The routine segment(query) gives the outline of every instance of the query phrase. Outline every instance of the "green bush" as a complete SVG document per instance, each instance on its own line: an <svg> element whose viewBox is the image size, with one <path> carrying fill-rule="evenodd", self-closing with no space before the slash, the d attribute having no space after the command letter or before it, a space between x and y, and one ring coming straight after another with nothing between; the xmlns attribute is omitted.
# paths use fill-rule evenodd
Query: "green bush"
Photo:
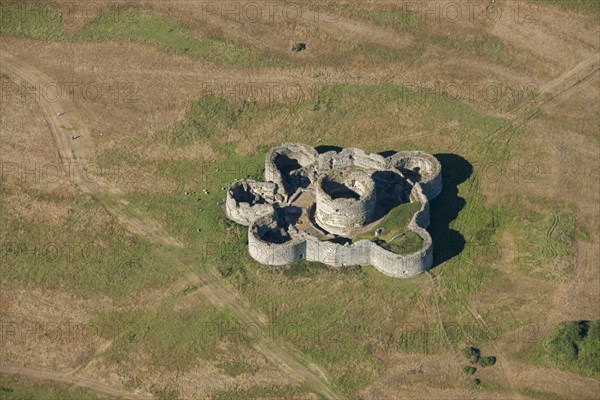
<svg viewBox="0 0 600 400"><path fill-rule="evenodd" d="M294 44L291 51L298 52L302 51L306 49L306 43L298 42Z"/></svg>
<svg viewBox="0 0 600 400"><path fill-rule="evenodd" d="M463 366L463 371L465 374L472 375L477 371L477 368L475 367L469 366L465 366L464 368Z"/></svg>
<svg viewBox="0 0 600 400"><path fill-rule="evenodd" d="M477 348L470 346L466 347L463 351L463 353L468 360L473 363L477 363L480 357L480 350Z"/></svg>
<svg viewBox="0 0 600 400"><path fill-rule="evenodd" d="M576 360L578 356L579 350L577 343L586 336L588 328L587 321L572 321L561 324L551 335L544 345L546 351L556 359L562 362L570 362Z"/></svg>
<svg viewBox="0 0 600 400"><path fill-rule="evenodd" d="M475 386L476 384L476 386L481 384L481 380L479 378L475 378L471 381Z"/></svg>
<svg viewBox="0 0 600 400"><path fill-rule="evenodd" d="M487 356L485 357L480 357L478 361L478 364L483 367L494 365L496 362L496 357L494 356Z"/></svg>
<svg viewBox="0 0 600 400"><path fill-rule="evenodd" d="M600 320L593 321L571 321L560 324L550 335L543 345L546 360L550 361L554 365L560 368L582 372L586 374L596 374L600 373Z"/></svg>

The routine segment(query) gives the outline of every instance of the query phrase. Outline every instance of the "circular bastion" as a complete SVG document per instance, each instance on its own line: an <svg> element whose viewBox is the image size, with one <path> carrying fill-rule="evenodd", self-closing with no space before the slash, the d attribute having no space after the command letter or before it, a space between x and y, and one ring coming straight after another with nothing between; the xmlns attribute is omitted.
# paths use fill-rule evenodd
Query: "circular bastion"
<svg viewBox="0 0 600 400"><path fill-rule="evenodd" d="M387 158L387 168L394 168L403 174L403 176L415 183L419 183L423 190L423 193L430 199L438 196L442 189L441 163L434 156L420 151L400 151Z"/></svg>
<svg viewBox="0 0 600 400"><path fill-rule="evenodd" d="M293 190L293 188L307 183L308 177L308 172L305 168L314 164L318 154L314 148L301 143L287 143L271 150L267 155L265 159L265 176L266 180L277 184L282 188L284 192L290 194Z"/></svg>
<svg viewBox="0 0 600 400"><path fill-rule="evenodd" d="M372 221L375 212L376 200L375 181L363 170L352 167L333 169L319 178L316 187L316 206L315 219L320 226L331 233L347 237L350 229L362 227Z"/></svg>

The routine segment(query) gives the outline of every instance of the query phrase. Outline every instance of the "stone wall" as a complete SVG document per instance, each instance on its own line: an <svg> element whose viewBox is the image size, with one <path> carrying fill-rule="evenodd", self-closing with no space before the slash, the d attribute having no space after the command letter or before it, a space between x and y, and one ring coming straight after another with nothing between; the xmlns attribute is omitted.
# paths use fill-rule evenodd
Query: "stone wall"
<svg viewBox="0 0 600 400"><path fill-rule="evenodd" d="M419 251L409 254L396 254L386 250L375 244L371 247L370 256L371 265L386 275L398 278L407 278L416 276L431 268L433 261L433 255L432 240L429 234L425 229L429 224L430 219L429 208L429 202L423 191L422 187L417 183L414 187L411 193L411 201L416 201L421 203L421 208L414 215L409 224L409 228L423 239L423 246Z"/></svg>
<svg viewBox="0 0 600 400"><path fill-rule="evenodd" d="M336 267L360 265L361 266L370 265L370 253L373 246L377 246L376 244L368 240L361 240L357 242L347 245L338 245L336 254L335 263Z"/></svg>
<svg viewBox="0 0 600 400"><path fill-rule="evenodd" d="M409 224L409 228L421 237L423 245L419 251L408 254L397 254L383 248L369 240L361 240L355 243L345 245L328 241L324 241L312 236L306 235L295 237L288 242L280 244L270 243L262 240L258 234L257 225L270 223L274 217L268 216L260 218L249 230L249 253L254 259L263 264L272 265L283 265L305 260L319 262L333 267L370 265L386 275L398 278L407 278L416 276L431 268L433 262L432 241L428 232L424 229L429 222L429 203L418 182L414 188L413 200L422 202L422 208L415 213Z"/></svg>
<svg viewBox="0 0 600 400"><path fill-rule="evenodd" d="M306 246L307 253L307 260L312 261L319 262L331 266L337 266L336 260L337 250L340 245L329 241L320 240L314 237L306 237L307 247Z"/></svg>
<svg viewBox="0 0 600 400"><path fill-rule="evenodd" d="M353 166L366 169L378 170L387 168L385 158L377 154L369 154L358 148L346 148L339 152L331 151L318 155L317 162L317 168L320 170L327 170L335 168L345 168Z"/></svg>
<svg viewBox="0 0 600 400"><path fill-rule="evenodd" d="M386 250L375 244L370 247L370 264L374 266L377 270L388 276L399 278L408 278L416 276L424 272L430 268L432 264L432 254L431 247L415 253L404 255L396 254Z"/></svg>

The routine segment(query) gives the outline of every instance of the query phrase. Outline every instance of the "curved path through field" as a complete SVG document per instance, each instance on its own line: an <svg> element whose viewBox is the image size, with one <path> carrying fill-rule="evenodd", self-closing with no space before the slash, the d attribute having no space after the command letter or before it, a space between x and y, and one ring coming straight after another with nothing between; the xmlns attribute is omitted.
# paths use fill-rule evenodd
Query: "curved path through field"
<svg viewBox="0 0 600 400"><path fill-rule="evenodd" d="M149 397L133 394L119 390L111 386L83 377L73 377L72 375L60 373L32 367L24 367L7 364L2 364L0 367L0 372L5 374L18 375L30 378L51 381L68 385L90 389L100 394L127 400L132 400L151 399Z"/></svg>

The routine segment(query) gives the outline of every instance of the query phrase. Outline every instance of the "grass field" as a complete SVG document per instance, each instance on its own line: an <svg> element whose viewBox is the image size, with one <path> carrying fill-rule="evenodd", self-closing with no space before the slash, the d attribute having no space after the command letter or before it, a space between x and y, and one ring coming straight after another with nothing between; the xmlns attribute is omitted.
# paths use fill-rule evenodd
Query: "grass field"
<svg viewBox="0 0 600 400"><path fill-rule="evenodd" d="M575 0L567 2L562 1L558 0L532 0L531 3L535 5L556 7L557 8L568 11L591 15L595 15L600 14L600 6L599 2L592 0Z"/></svg>
<svg viewBox="0 0 600 400"><path fill-rule="evenodd" d="M62 11L53 4L44 5L34 4L26 5L3 3L3 24L0 30L0 35L23 37L40 40L88 43L95 43L111 41L122 42L135 42L157 46L171 53L184 55L218 64L256 68L267 67L282 68L289 67L298 61L288 55L285 61L266 51L258 51L247 45L224 38L221 31L208 36L194 34L183 24L179 23L159 12L126 7L115 11L102 13L96 18L88 22L78 31L72 32L64 29ZM330 63L335 63L344 60L355 60L360 63L369 63L373 60L388 62L403 59L405 55L388 46L369 44L350 43L346 41L338 41L339 54L328 57Z"/></svg>
<svg viewBox="0 0 600 400"><path fill-rule="evenodd" d="M77 123L54 126L67 138L86 125L90 135L69 143L74 154L109 171L124 163L139 173L134 183L114 182L116 189L84 196L72 182L31 182L32 175L0 172L0 284L2 332L14 348L3 349L11 362L97 379L121 389L165 399L206 397L218 399L319 398L316 387L291 374L281 353L299 362L302 372L328 376L327 386L345 398L372 400L402 393L408 398L466 397L548 399L589 398L598 382L598 319L595 303L597 246L597 142L597 53L592 16L597 14L598 1L519 3L540 5L537 23L521 24L508 17L495 24L479 20L452 24L398 8L390 3L352 1L321 5L340 19L328 24L311 13L297 25L274 18L261 24L237 23L214 14L205 25L193 20L202 10L195 2L145 3L103 13L72 27L55 5L2 3L1 48L23 62L23 74L43 71L52 79L90 79L90 73L73 69L73 61L55 62L55 54L92 55L109 63L89 61L100 78L117 77L137 83L138 102L121 105L76 101L53 104ZM284 142L301 142L323 150L353 146L378 154L411 149L432 153L442 164L442 193L430 203L434 266L430 273L408 280L390 279L371 267L331 268L311 261L277 267L257 264L246 251L248 229L227 220L222 209L227 187L236 179L264 180L264 158L269 149ZM53 118L41 116L42 101L4 102L16 98L2 92L1 160L30 166L56 159L58 141L47 132ZM96 328L96 333L72 343L19 341L11 323L26 319L44 324L77 322ZM0 399L103 398L86 390L2 376ZM299 84L303 95L296 99L247 98L236 92L205 93L202 83L221 79L232 85ZM405 253L418 250L423 243L405 227L419 204L405 204L394 209L377 228L385 227L383 238ZM137 234L122 216L134 215L182 246L160 245ZM499 361L470 375L462 371L468 363L460 352L466 346L476 346ZM270 338L259 345L240 315L256 322ZM306 51L292 54L287 43L307 41ZM504 91L500 99L485 99L490 84ZM536 335L523 339L523 327L534 326ZM1 84L12 88L9 69ZM474 98L460 91L475 87ZM459 87L457 97L445 89Z"/></svg>
<svg viewBox="0 0 600 400"><path fill-rule="evenodd" d="M2 245L2 288L38 288L67 291L83 297L108 296L116 300L123 299L132 294L168 284L182 273L176 268L161 268L166 261L158 255L153 244L132 236L121 227L97 202L83 197L76 199L38 192L29 192L29 196L42 204L48 204L67 210L67 216L59 222L53 223L15 218L7 203L3 203L1 239Z"/></svg>
<svg viewBox="0 0 600 400"><path fill-rule="evenodd" d="M246 390L230 391L225 391L216 393L215 400L234 400L253 399L276 398L286 397L291 398L302 398L302 396L307 394L307 392L304 388L292 386L286 387L278 387L268 388L270 387Z"/></svg>
<svg viewBox="0 0 600 400"><path fill-rule="evenodd" d="M198 265L214 265L258 310L280 309L273 323L277 339L295 344L308 358L332 371L337 388L350 395L372 382L382 373L378 357L389 352L434 353L448 351L444 335L450 335L453 344L475 339L482 344L490 340L489 334L461 317L471 295L484 293L489 285L508 281L506 275L490 265L497 260L497 235L505 229L527 238L521 263L527 272L547 280L570 276L556 256L569 258L576 225L573 215L562 211L548 243L547 227L556 211L548 208L533 212L513 203L524 200L507 196L505 202L489 207L479 188L479 178L470 165L489 159L500 162L511 156L511 147L491 154L480 152L487 147L485 132L503 127L503 120L483 116L459 103L450 103L436 97L388 85L326 87L312 99L298 105L256 105L251 108L209 96L192 102L184 118L172 128L157 135L156 140L174 147L197 142L211 143L219 158L214 162L196 160L141 163L135 167L153 170L157 177L177 184L164 193L143 190L126 196L131 208L157 220L174 236L185 241ZM385 112L392 107L417 109L409 132L433 130L449 117L460 118L460 128L453 133L461 144L461 155L441 153L444 192L431 203L431 234L434 242L436 263L444 265L444 278L439 282L443 293L439 306L458 323L408 329L402 321L411 320L412 310L419 303L432 304L433 300L407 281L389 282L370 268L333 271L326 267L305 263L280 269L259 266L245 253L246 230L226 220L220 205L225 195L222 189L239 177L262 178L263 158L269 142L254 156L242 155L231 138L244 130L250 141L264 125L281 115L292 114L278 130L288 131L288 139L313 143L326 132L332 143L355 144L376 152L390 149L371 145L360 135L361 123L369 115L383 119L372 131L390 144ZM152 246L130 237L128 247L115 247L126 239L117 226L105 240L107 250L93 255L101 259L89 262L76 253L73 262L62 262L59 274L47 274L47 263L32 264L26 255L5 272L5 283L15 287L30 285L71 290L78 294L103 293L116 297L168 283L182 272L177 269L160 268L161 260L153 255ZM233 323L231 317L204 304L200 310L172 311L172 299L164 302L156 311L115 313L98 316L98 326L126 325L129 329L112 345L108 359L126 361L138 354L152 353L152 363L156 366L186 368L199 359L214 360L218 335L198 338L198 331L215 324ZM6 222L7 232L24 231L68 242L69 231L37 224L26 227L14 220ZM76 249L90 249L90 243L98 243L107 231L82 230ZM393 314L381 313L386 304L396 304ZM497 328L499 334L514 327L510 322ZM525 211L533 223L521 225ZM401 146L409 146L420 139L416 136ZM409 218L402 208L401 220Z"/></svg>
<svg viewBox="0 0 600 400"><path fill-rule="evenodd" d="M489 285L509 285L506 274L491 266L498 260L498 234L507 229L527 238L520 262L525 271L546 280L568 276L564 261L572 255L571 244L575 237L575 221L572 214L564 211L548 243L547 225L555 210L549 209L531 212L507 194L500 204L488 207L479 187L480 176L473 166L487 162L508 162L514 147L498 147L493 153L483 150L489 147L487 132L505 128L505 121L484 116L462 104L390 84L367 86L327 86L313 98L297 105L254 105L250 108L210 96L193 101L183 119L156 138L171 146L201 142L212 145L219 158L214 162L196 161L171 161L139 166L144 169L151 167L159 177L176 182L180 190L172 193L141 192L127 196L131 205L160 221L171 233L198 251L198 262L214 265L259 309L267 312L276 298L276 306L285 309L277 323L294 329L282 332L281 337L299 347L308 357L331 370L340 389L349 395L371 382L379 375L378 355L391 351L436 353L448 350L441 325L406 334L403 325L382 319L363 320L362 315L375 316L388 301L409 309L417 302L431 303L433 299L418 293L403 281L385 286L371 269L334 272L323 266L304 263L280 269L260 266L245 253L246 230L226 220L221 207L225 188L236 178L262 179L263 155L273 142L267 142L254 157L240 154L241 144L231 140L245 131L250 142L271 120L284 121L277 131L287 132L287 140L315 143L326 132L332 143L359 145L371 151L390 150L371 145L374 136L386 141L392 136L387 121L390 108L414 108L413 125L405 132L410 141L401 145L409 148L420 139L416 132L434 130L449 118L460 119L459 129L454 132L462 154L438 154L443 170L443 193L431 202L431 227L436 263L444 265L444 278L439 282L444 294L439 301L446 314L458 322L446 330L454 344L475 338L485 344L491 335L462 318L471 295L484 293ZM368 142L360 133L366 117L370 115L373 135ZM407 223L411 208L400 208L398 218ZM513 328L513 324L508 322L495 328L497 335ZM515 223L525 216L535 223L525 225ZM324 343L313 337L316 331L329 341ZM408 312L403 318L396 314L395 321L410 319ZM525 140L526 132L518 130L519 139ZM165 324L166 328L177 330L177 324Z"/></svg>
<svg viewBox="0 0 600 400"><path fill-rule="evenodd" d="M383 5L384 9L373 9L369 4L361 5L336 4L332 3L325 6L334 10L341 15L347 15L353 18L374 23L380 26L390 28L401 34L409 33L415 36L416 44L411 48L410 57L421 54L432 46L439 46L443 48L451 48L458 51L471 53L489 61L504 65L515 67L521 67L520 62L516 56L504 43L499 37L489 34L480 34L472 36L464 36L453 33L449 35L438 31L435 18L425 18L420 14L425 8L417 3L404 3ZM434 6L429 11L435 14L436 10Z"/></svg>
<svg viewBox="0 0 600 400"><path fill-rule="evenodd" d="M551 280L565 280L572 276L574 265L574 250L571 244L577 239L582 240L589 240L589 236L586 231L577 221L573 212L566 207L560 208L547 208L547 203L544 211L539 211L544 205L544 200L529 200L526 205L522 198L507 196L505 208L513 210L519 209L527 212L526 216L522 214L509 215L507 223L507 229L516 236L519 243L519 264L527 274ZM524 230L523 217L526 222L527 229ZM531 240L532 236L539 240Z"/></svg>
<svg viewBox="0 0 600 400"><path fill-rule="evenodd" d="M234 317L206 302L194 303L194 308L174 309L174 305L189 291L195 291L193 287L187 288L162 302L158 308L152 311L110 312L99 315L94 324L99 328L100 335L110 339L114 337L115 327L119 327L119 335L107 356L117 362L133 361L144 354L151 354L151 364L170 369L188 369L196 362L216 360L223 351L218 345L226 341L235 353L237 347L248 347L250 343L245 340L244 331L238 326Z"/></svg>
<svg viewBox="0 0 600 400"><path fill-rule="evenodd" d="M183 54L221 64L251 67L284 67L285 63L266 59L259 54L255 54L251 49L224 39L199 37L194 35L178 24L161 15L136 9L125 9L101 15L84 26L80 31L74 33L64 32L62 25L62 12L51 5L34 5L2 4L4 18L0 34L8 36L19 36L43 40L85 42L130 41L151 44L177 54Z"/></svg>

